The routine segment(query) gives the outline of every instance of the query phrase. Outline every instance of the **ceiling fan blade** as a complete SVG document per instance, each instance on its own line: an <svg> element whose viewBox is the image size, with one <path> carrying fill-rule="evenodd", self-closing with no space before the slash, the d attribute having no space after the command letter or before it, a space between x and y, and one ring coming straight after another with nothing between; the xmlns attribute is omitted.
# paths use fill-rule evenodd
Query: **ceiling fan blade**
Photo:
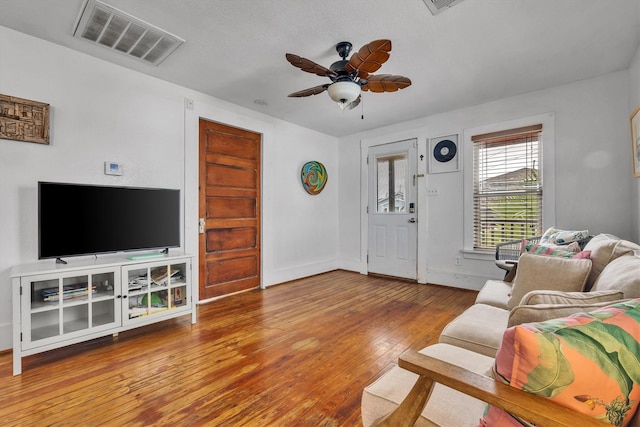
<svg viewBox="0 0 640 427"><path fill-rule="evenodd" d="M379 75L370 75L367 80L366 84L362 86L362 91L370 91L375 93L388 92L394 92L407 87L411 85L411 80L405 76L386 74L381 74Z"/></svg>
<svg viewBox="0 0 640 427"><path fill-rule="evenodd" d="M389 58L392 47L391 41L386 39L382 39L373 41L364 46L356 53L352 55L346 67L347 72L358 71L359 74L362 70L367 73L372 73L378 70Z"/></svg>
<svg viewBox="0 0 640 427"><path fill-rule="evenodd" d="M301 69L303 71L318 75L319 76L334 76L337 74L331 70L308 59L299 56L294 54L286 53L286 59L294 66Z"/></svg>
<svg viewBox="0 0 640 427"><path fill-rule="evenodd" d="M321 85L306 89L296 92L289 94L288 97L304 97L314 95L321 93L325 91L329 85L330 84L325 84Z"/></svg>

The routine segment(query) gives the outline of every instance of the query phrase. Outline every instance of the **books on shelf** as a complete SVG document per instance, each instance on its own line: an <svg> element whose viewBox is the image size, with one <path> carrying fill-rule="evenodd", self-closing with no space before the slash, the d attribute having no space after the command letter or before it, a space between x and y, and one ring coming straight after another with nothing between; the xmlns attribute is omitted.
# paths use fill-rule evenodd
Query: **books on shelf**
<svg viewBox="0 0 640 427"><path fill-rule="evenodd" d="M88 287L86 283L85 284L69 285L63 286L62 295L62 299L64 300L81 297L85 297L88 295L87 291ZM51 288L41 289L41 295L44 302L58 302L60 299L60 292L59 287L55 287ZM95 285L91 285L92 294L98 293Z"/></svg>
<svg viewBox="0 0 640 427"><path fill-rule="evenodd" d="M170 277L174 278L181 273L179 269L172 270L165 267L161 267L151 271L151 278L152 284L155 284L159 286L166 286L168 283Z"/></svg>
<svg viewBox="0 0 640 427"><path fill-rule="evenodd" d="M149 283L147 278L146 275L144 276L139 276L129 280L128 284L128 288L130 292L133 291L137 291L146 290L146 287L147 289Z"/></svg>
<svg viewBox="0 0 640 427"><path fill-rule="evenodd" d="M130 307L129 310L129 317L130 319L138 317L147 315L148 311L146 307Z"/></svg>
<svg viewBox="0 0 640 427"><path fill-rule="evenodd" d="M128 285L129 291L138 291L145 290L149 285L156 286L167 286L170 278L175 279L182 278L179 269L171 270L169 275L169 270L165 267L158 268L151 271L151 280L145 275L135 277L129 280Z"/></svg>

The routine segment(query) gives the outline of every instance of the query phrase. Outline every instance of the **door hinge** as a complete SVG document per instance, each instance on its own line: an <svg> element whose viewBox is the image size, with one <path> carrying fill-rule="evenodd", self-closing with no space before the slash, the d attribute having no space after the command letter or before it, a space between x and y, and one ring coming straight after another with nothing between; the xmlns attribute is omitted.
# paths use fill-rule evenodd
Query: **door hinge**
<svg viewBox="0 0 640 427"><path fill-rule="evenodd" d="M368 205L366 208L366 212L368 215L369 212Z"/></svg>
<svg viewBox="0 0 640 427"><path fill-rule="evenodd" d="M368 265L369 259L369 255L367 253L366 257L366 261Z"/></svg>
<svg viewBox="0 0 640 427"><path fill-rule="evenodd" d="M20 340L22 343L23 339L23 334L21 331L20 336Z"/></svg>
<svg viewBox="0 0 640 427"><path fill-rule="evenodd" d="M366 163L368 166L369 162L369 158L367 155L366 159Z"/></svg>
<svg viewBox="0 0 640 427"><path fill-rule="evenodd" d="M23 289L21 285L20 287L20 294L22 297L23 293Z"/></svg>

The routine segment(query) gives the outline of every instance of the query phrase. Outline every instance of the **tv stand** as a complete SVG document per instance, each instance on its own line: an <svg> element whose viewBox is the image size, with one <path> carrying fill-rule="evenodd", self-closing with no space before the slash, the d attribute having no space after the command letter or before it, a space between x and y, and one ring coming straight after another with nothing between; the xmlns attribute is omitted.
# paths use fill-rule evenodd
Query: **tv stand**
<svg viewBox="0 0 640 427"><path fill-rule="evenodd" d="M55 262L58 264L64 264L64 265L68 264L67 261L63 260L62 258L58 257Z"/></svg>
<svg viewBox="0 0 640 427"><path fill-rule="evenodd" d="M157 253L163 259L151 260L131 260L121 254L92 259L74 260L64 264L44 262L14 267L11 272L13 316L13 375L19 375L22 371L22 357L105 336L116 335L120 332L180 316L191 315L191 322L196 323L195 304L192 300L193 286L191 279L192 256L184 254Z"/></svg>

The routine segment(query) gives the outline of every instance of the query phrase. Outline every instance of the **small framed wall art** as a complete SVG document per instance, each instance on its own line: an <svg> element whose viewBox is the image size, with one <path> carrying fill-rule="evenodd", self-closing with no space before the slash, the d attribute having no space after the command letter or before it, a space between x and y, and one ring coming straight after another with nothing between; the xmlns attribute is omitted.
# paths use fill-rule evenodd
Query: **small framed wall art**
<svg viewBox="0 0 640 427"><path fill-rule="evenodd" d="M631 135L633 166L633 171L634 177L640 177L640 104L632 114L630 118L631 131Z"/></svg>
<svg viewBox="0 0 640 427"><path fill-rule="evenodd" d="M458 134L443 136L429 139L429 173L433 173L454 172L459 170L459 160L460 156L458 144Z"/></svg>
<svg viewBox="0 0 640 427"><path fill-rule="evenodd" d="M322 163L315 161L309 161L302 166L301 173L301 180L303 187L308 194L313 195L319 194L324 188L328 179L328 174L325 167Z"/></svg>
<svg viewBox="0 0 640 427"><path fill-rule="evenodd" d="M49 104L39 102L0 94L0 138L28 142L43 144L49 144Z"/></svg>

